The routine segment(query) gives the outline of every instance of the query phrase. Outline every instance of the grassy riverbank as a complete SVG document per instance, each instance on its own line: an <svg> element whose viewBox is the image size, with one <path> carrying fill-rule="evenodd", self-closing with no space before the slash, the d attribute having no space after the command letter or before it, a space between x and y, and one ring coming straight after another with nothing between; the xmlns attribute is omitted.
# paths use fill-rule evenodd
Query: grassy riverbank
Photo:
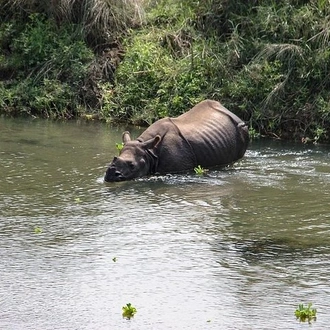
<svg viewBox="0 0 330 330"><path fill-rule="evenodd" d="M206 1L180 0L128 0L124 1L104 0L85 0L78 5L69 0L62 0L50 7L46 1L1 1L0 45L2 52L0 59L0 110L1 114L59 118L70 118L87 114L107 120L118 120L149 124L160 117L177 115L204 98L218 99L228 108L250 123L251 132L286 138L292 138L330 142L329 126L330 122L330 75L329 26L330 4L328 0L296 1L274 1L270 0L238 1L213 0Z"/></svg>

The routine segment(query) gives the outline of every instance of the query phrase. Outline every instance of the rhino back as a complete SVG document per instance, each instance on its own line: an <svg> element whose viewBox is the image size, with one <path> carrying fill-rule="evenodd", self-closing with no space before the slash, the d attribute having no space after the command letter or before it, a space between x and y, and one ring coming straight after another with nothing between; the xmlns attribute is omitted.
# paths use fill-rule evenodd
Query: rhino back
<svg viewBox="0 0 330 330"><path fill-rule="evenodd" d="M162 137L161 141L157 147L153 152L158 158L157 172L162 173L167 173L178 172L192 169L198 165L206 167L229 164L243 157L248 145L248 131L242 120L225 108L219 102L207 100L198 104L187 112L176 118L164 118L155 122L144 131L137 139L141 142L146 141L158 135Z"/></svg>
<svg viewBox="0 0 330 330"><path fill-rule="evenodd" d="M200 103L190 110L177 118L173 119L173 123L177 126L181 133L188 142L194 152L197 163L196 165L206 166L227 165L243 157L248 145L248 130L243 121L224 107L219 102L207 100Z"/></svg>

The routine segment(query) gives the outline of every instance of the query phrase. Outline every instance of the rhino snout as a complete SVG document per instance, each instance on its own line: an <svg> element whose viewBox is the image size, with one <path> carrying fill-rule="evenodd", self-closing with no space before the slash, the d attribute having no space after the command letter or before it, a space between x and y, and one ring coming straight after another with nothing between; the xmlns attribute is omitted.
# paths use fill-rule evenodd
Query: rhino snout
<svg viewBox="0 0 330 330"><path fill-rule="evenodd" d="M104 179L104 181L109 182L119 181L123 181L125 179L121 172L115 169L117 168L113 167L109 167L106 172Z"/></svg>

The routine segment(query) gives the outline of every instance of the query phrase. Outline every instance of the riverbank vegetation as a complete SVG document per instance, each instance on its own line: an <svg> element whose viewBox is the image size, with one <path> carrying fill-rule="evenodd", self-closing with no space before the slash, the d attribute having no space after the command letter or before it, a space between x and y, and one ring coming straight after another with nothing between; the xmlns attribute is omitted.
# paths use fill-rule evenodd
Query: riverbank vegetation
<svg viewBox="0 0 330 330"><path fill-rule="evenodd" d="M284 138L330 142L330 49L330 0L260 0L246 1L208 0L204 1L184 0L86 0L80 2L71 0L48 1L0 0L0 46L2 50L0 57L0 113L8 115L24 115L55 118L72 118L87 114L87 118L91 118L149 124L160 117L178 115L205 98L217 99L249 123L251 132Z"/></svg>

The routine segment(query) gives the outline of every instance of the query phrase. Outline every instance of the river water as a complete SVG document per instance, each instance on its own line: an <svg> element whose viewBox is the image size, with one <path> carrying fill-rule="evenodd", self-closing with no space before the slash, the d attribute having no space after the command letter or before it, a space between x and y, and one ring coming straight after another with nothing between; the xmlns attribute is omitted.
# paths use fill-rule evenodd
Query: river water
<svg viewBox="0 0 330 330"><path fill-rule="evenodd" d="M231 168L210 171L207 176L199 176L193 173L146 178L128 182L105 184L103 178L106 165L116 153L115 143L121 141L121 133L126 127L114 127L94 122L57 122L1 119L0 126L0 330L111 329L245 329L327 329L330 323L330 194L328 190L330 179L329 147L288 143L277 141L252 141L244 159ZM297 321L294 314L299 303L310 303L317 309L317 320L310 325ZM122 317L122 306L131 303L138 311L130 321ZM133 135L137 136L139 129L135 128Z"/></svg>

